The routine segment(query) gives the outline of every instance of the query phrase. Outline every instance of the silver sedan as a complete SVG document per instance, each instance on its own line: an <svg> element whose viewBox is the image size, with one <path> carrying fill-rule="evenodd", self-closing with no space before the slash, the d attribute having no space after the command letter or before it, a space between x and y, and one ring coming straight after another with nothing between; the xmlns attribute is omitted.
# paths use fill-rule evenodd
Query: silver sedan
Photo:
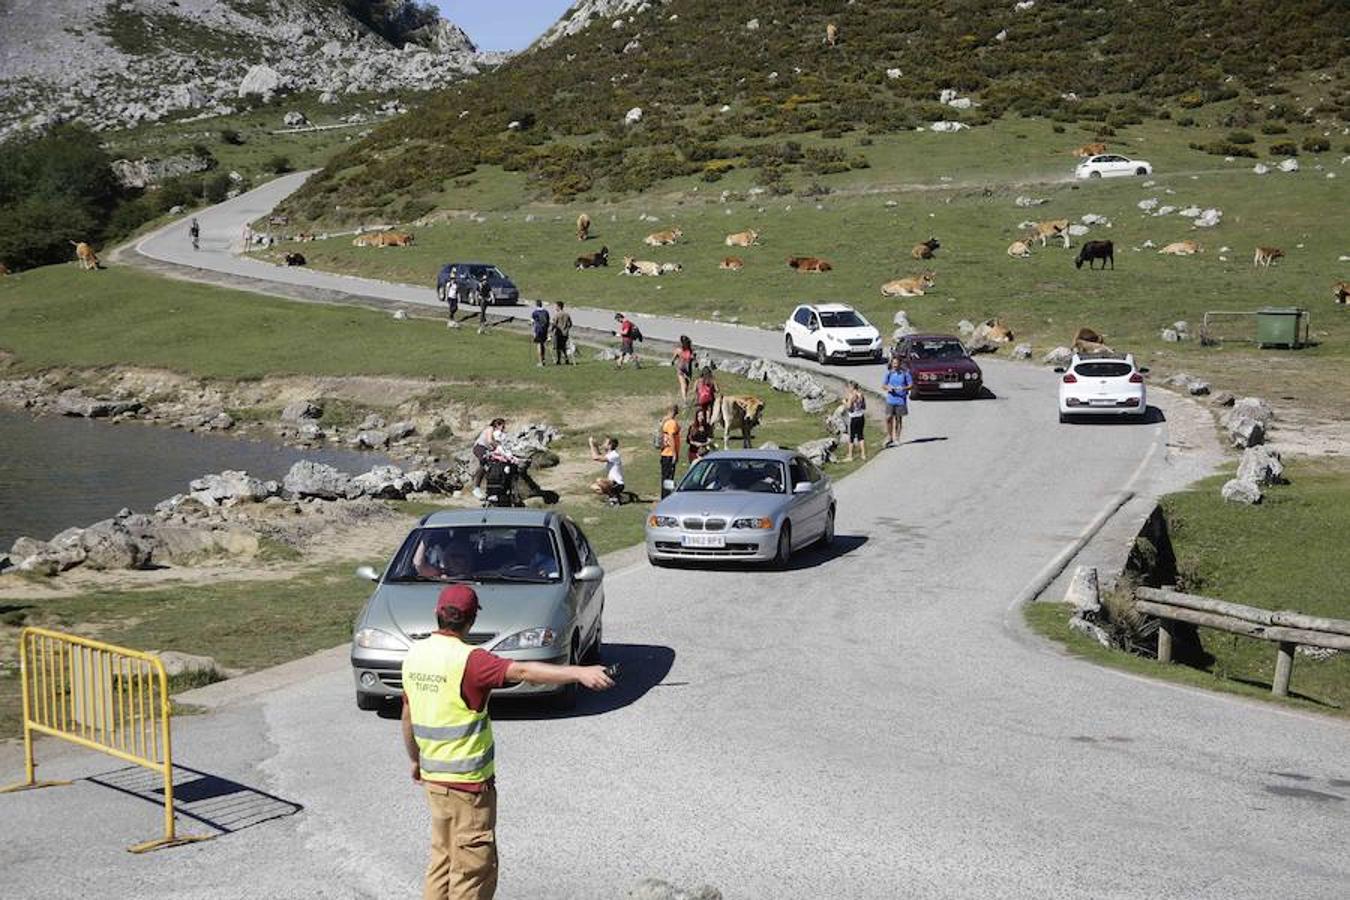
<svg viewBox="0 0 1350 900"><path fill-rule="evenodd" d="M678 560L728 560L770 562L785 567L794 551L814 543L829 544L834 539L836 506L830 479L801 454L783 450L715 451L694 464L673 493L658 504L646 520L646 547L649 560L655 565Z"/></svg>
<svg viewBox="0 0 1350 900"><path fill-rule="evenodd" d="M401 666L410 646L438 629L434 612L440 590L448 583L471 583L480 599L481 609L467 641L511 660L571 664L598 659L602 642L603 572L586 537L571 520L552 511L493 509L438 512L426 517L408 536L382 576L366 566L357 573L378 583L355 625L351 655L358 708L373 709L402 693ZM519 683L494 692L494 696L546 695L565 708L575 701L575 687L544 686Z"/></svg>

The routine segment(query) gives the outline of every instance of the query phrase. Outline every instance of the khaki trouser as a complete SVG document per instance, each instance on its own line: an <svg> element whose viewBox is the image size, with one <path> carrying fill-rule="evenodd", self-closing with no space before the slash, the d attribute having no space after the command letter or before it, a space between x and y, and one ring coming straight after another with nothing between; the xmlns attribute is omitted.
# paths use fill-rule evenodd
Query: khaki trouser
<svg viewBox="0 0 1350 900"><path fill-rule="evenodd" d="M432 821L431 858L426 874L424 900L491 900L495 894L498 878L498 865L495 838L497 799L495 787L486 785L480 793L471 793L431 784L425 784Z"/></svg>

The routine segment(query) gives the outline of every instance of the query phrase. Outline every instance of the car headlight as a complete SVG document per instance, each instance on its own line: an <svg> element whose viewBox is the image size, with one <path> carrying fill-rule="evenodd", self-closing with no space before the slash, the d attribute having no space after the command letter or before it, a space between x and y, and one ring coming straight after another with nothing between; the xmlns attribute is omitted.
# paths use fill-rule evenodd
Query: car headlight
<svg viewBox="0 0 1350 900"><path fill-rule="evenodd" d="M662 515L651 515L648 520L649 526L655 528L673 528L678 526L678 522L675 517Z"/></svg>
<svg viewBox="0 0 1350 900"><path fill-rule="evenodd" d="M976 380L980 378L980 373L976 372L966 372L963 377L967 380Z"/></svg>
<svg viewBox="0 0 1350 900"><path fill-rule="evenodd" d="M553 646L558 635L553 629L544 627L536 627L518 632L507 637L495 647L493 651L501 651L535 649L545 648Z"/></svg>
<svg viewBox="0 0 1350 900"><path fill-rule="evenodd" d="M771 530L773 527L773 522L771 518L756 517L736 518L732 524L732 529L748 529Z"/></svg>
<svg viewBox="0 0 1350 900"><path fill-rule="evenodd" d="M398 637L382 630L373 628L362 628L355 633L353 641L356 646L364 649L387 650L408 650L408 644Z"/></svg>

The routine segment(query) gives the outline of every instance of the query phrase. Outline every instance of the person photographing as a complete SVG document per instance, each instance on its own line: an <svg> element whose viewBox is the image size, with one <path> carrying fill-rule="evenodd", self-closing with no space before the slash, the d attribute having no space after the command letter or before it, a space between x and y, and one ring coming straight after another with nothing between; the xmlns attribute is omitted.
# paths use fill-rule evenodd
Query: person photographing
<svg viewBox="0 0 1350 900"><path fill-rule="evenodd" d="M493 732L487 709L490 690L519 682L544 685L579 685L599 692L615 685L603 666L571 666L509 660L465 643L481 605L474 589L466 584L451 584L440 591L435 612L438 630L412 646L403 663L402 741L411 765L411 776L426 792L432 820L431 856L425 877L423 900L492 900L499 880L495 832L497 809Z"/></svg>
<svg viewBox="0 0 1350 900"><path fill-rule="evenodd" d="M912 377L899 356L891 356L883 382L883 389L886 401L886 419L887 435L886 448L897 446L900 442L903 420L908 412L907 402L913 385Z"/></svg>

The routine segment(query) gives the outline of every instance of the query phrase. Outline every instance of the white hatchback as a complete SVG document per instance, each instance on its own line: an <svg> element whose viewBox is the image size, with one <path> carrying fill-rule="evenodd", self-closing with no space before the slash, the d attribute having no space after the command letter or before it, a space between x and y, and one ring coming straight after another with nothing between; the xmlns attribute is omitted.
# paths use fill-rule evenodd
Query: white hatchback
<svg viewBox="0 0 1350 900"><path fill-rule="evenodd" d="M1075 168L1075 176L1080 179L1127 176L1144 176L1151 175L1153 171L1151 164L1147 161L1131 159L1118 154L1098 154L1085 159Z"/></svg>
<svg viewBox="0 0 1350 900"><path fill-rule="evenodd" d="M798 306L784 325L784 343L786 355L790 358L803 354L813 356L823 365L836 360L863 360L880 361L883 353L881 333L852 307L837 302Z"/></svg>
<svg viewBox="0 0 1350 900"><path fill-rule="evenodd" d="M1142 419L1146 415L1147 401L1144 374L1148 373L1148 368L1138 368L1132 355L1074 357L1069 366L1054 369L1062 375L1059 386L1059 422L1067 422L1078 416L1130 416Z"/></svg>

